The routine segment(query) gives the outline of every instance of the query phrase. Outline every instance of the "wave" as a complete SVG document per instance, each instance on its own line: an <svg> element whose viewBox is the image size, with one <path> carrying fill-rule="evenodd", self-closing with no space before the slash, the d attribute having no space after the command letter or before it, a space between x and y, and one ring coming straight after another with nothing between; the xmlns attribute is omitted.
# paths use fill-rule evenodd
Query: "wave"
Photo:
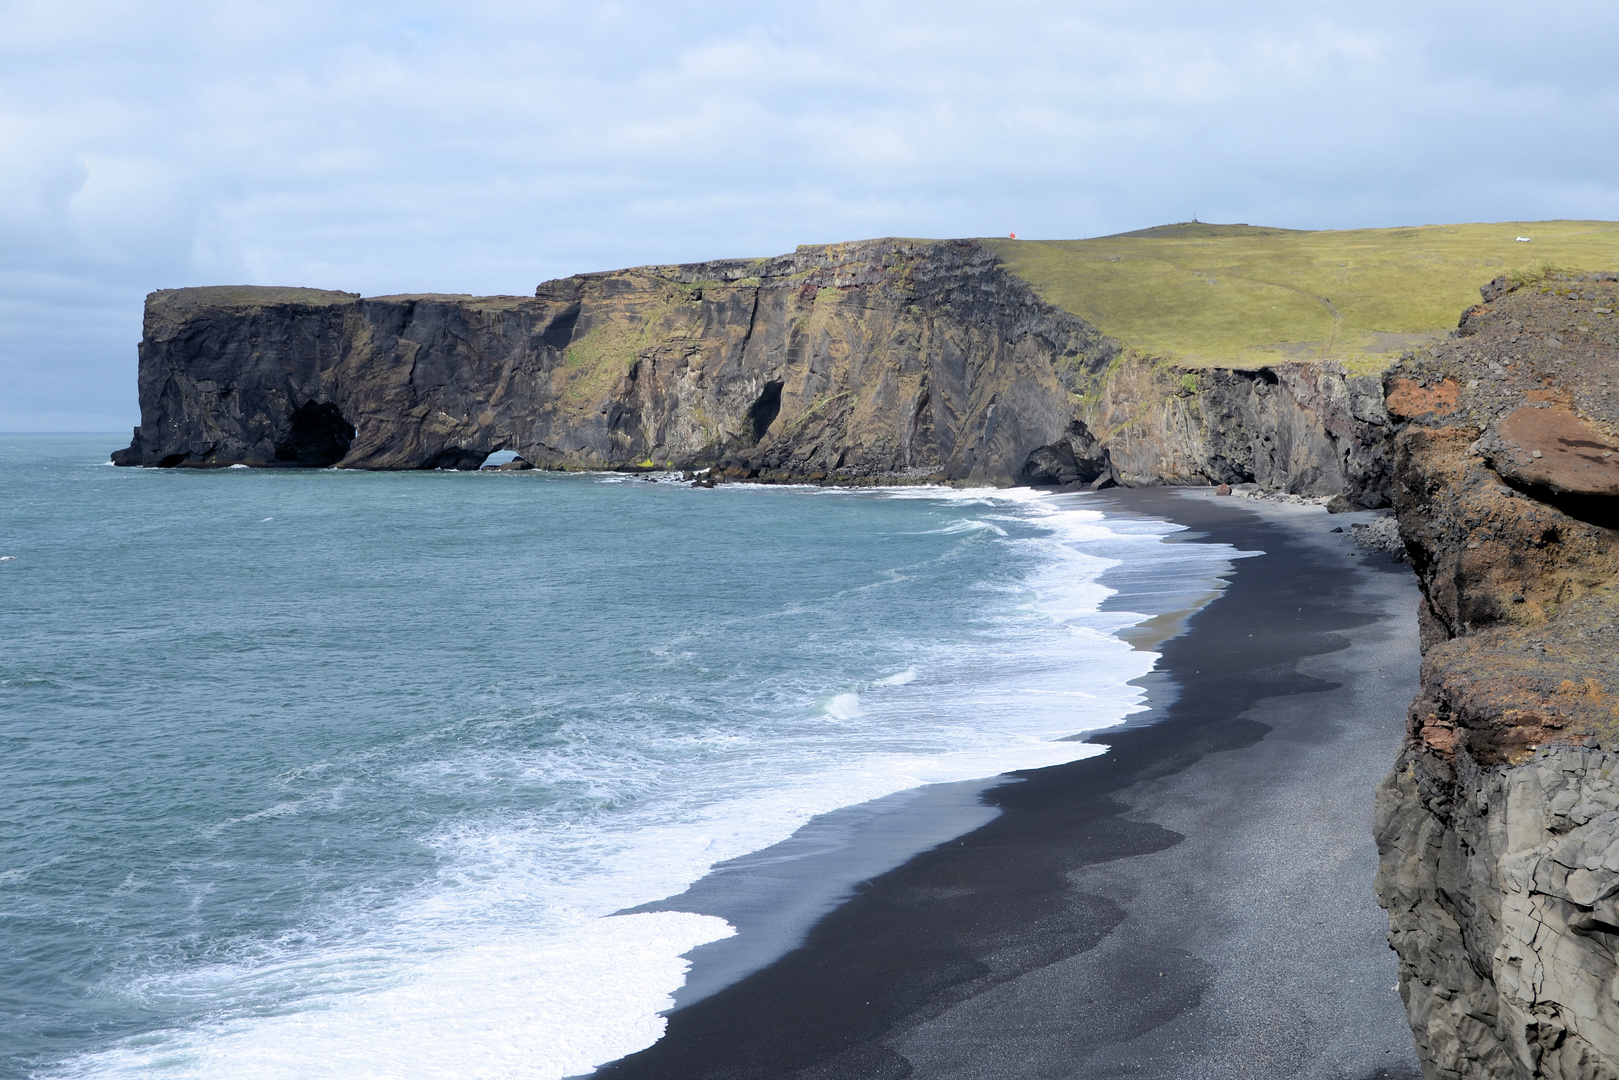
<svg viewBox="0 0 1619 1080"><path fill-rule="evenodd" d="M843 692L832 696L826 701L821 710L823 714L838 720L852 720L859 714L860 699L859 694L854 692Z"/></svg>
<svg viewBox="0 0 1619 1080"><path fill-rule="evenodd" d="M993 522L977 519L964 519L937 529L927 530L926 535L950 535L985 531L989 531L1003 537L1008 535L1006 530Z"/></svg>
<svg viewBox="0 0 1619 1080"><path fill-rule="evenodd" d="M366 994L332 992L320 1006L284 1015L235 1020L139 1040L74 1063L58 1075L88 1077L157 1071L171 1077L230 1077L241 1080L350 1080L355 1077L566 1077L588 1072L596 1065L649 1045L663 1033L665 1011L689 967L684 952L735 933L721 918L669 911L581 920L566 937L518 933L426 957L408 981Z"/></svg>

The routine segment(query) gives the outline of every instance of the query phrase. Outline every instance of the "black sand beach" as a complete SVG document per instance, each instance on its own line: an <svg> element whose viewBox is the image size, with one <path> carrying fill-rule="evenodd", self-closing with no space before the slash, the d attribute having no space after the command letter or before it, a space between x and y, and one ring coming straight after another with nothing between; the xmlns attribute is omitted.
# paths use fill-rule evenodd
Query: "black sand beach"
<svg viewBox="0 0 1619 1080"><path fill-rule="evenodd" d="M651 1048L596 1071L602 1078L951 1078L1140 1077L1360 1080L1419 1076L1384 934L1387 921L1373 899L1372 789L1392 762L1416 685L1415 584L1407 568L1352 546L1345 516L1183 491L1139 490L1101 496L1107 508L1166 517L1261 556L1239 561L1228 591L1192 617L1189 632L1162 644L1159 672L1148 678L1153 710L1096 737L1110 752L1074 764L1024 773L979 795L999 816L866 882L812 926L798 947L730 985L710 971L704 996L672 1012L666 1036ZM694 982L705 980L703 959L695 957Z"/></svg>

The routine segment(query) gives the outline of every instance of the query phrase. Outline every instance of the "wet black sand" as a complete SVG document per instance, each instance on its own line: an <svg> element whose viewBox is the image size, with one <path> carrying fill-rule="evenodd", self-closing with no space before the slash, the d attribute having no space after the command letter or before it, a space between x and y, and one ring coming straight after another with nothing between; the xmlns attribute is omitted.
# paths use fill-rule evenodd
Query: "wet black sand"
<svg viewBox="0 0 1619 1080"><path fill-rule="evenodd" d="M1372 898L1371 789L1391 763L1417 676L1413 583L1408 570L1350 545L1346 519L1302 509L1166 491L1132 491L1109 500L1116 508L1162 515L1264 556L1240 561L1226 593L1192 617L1189 633L1163 644L1151 716L1094 737L1112 747L1107 755L1025 774L980 796L1002 812L993 820L872 879L813 926L800 946L749 976L672 1013L664 1040L595 1073L602 1078L778 1078L1308 1077L1353 1079L1418 1076L1383 934L1387 924Z"/></svg>

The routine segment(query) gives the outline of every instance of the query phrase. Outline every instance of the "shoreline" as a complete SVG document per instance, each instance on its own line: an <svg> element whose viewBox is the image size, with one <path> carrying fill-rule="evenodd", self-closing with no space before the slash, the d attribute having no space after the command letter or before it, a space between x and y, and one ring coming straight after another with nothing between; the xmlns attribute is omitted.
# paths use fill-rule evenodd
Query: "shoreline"
<svg viewBox="0 0 1619 1080"><path fill-rule="evenodd" d="M1355 548L1346 525L1360 516L1161 489L1137 489L1089 496L1110 513L1162 517L1190 527L1174 543L1207 538L1266 555L1238 561L1225 591L1185 619L1189 630L1162 643L1159 667L1142 681L1150 708L1086 739L1110 751L1070 764L909 793L828 815L785 844L819 852L783 876L782 850L757 853L648 909L729 911L751 921L737 936L693 952L693 969L660 1041L591 1074L615 1080L633 1077L1192 1076L1416 1077L1416 1061L1383 935L1387 923L1372 897L1371 789L1392 761L1416 679L1414 584L1407 569ZM1154 636L1178 630L1165 611Z"/></svg>
<svg viewBox="0 0 1619 1080"><path fill-rule="evenodd" d="M848 900L860 884L900 866L919 854L980 828L1001 812L982 798L990 789L1018 781L1015 772L959 781L924 785L818 815L782 842L719 864L678 894L618 912L624 914L673 911L718 916L734 926L736 934L698 947L684 955L692 966L685 983L673 993L669 1015L715 994L795 949L818 920ZM1103 573L1098 582L1114 590L1100 609L1137 612L1148 618L1115 634L1137 651L1153 651L1164 641L1185 632L1185 621L1221 592L1230 574L1191 593L1165 578L1166 565L1155 561L1149 570L1124 561ZM1159 699L1175 693L1175 687L1155 671L1133 682L1146 692L1143 709L1102 731L1117 731L1152 713ZM1159 521L1164 515L1108 508L1115 526L1128 519ZM1197 542L1204 535L1192 529L1166 536L1165 543ZM1101 746L1094 729L1068 736L1066 740Z"/></svg>

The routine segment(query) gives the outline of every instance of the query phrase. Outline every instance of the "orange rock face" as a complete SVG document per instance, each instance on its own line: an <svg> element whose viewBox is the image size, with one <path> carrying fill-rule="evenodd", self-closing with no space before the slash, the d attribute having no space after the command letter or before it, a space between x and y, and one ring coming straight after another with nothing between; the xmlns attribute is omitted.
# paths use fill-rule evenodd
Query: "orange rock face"
<svg viewBox="0 0 1619 1080"><path fill-rule="evenodd" d="M1413 379L1396 377L1389 380L1387 386L1386 407L1392 416L1409 419L1427 416L1448 416L1456 410L1459 389L1456 383L1447 379L1441 380L1430 386L1425 386Z"/></svg>
<svg viewBox="0 0 1619 1080"><path fill-rule="evenodd" d="M1546 742L1595 740L1619 745L1619 712L1609 695L1619 691L1619 531L1619 328L1610 312L1619 300L1619 280L1552 280L1503 292L1466 314L1454 338L1404 362L1386 380L1389 413L1405 425L1396 438L1394 500L1402 532L1423 589L1424 696L1411 709L1411 740L1449 760L1461 749L1479 764L1516 761Z"/></svg>

